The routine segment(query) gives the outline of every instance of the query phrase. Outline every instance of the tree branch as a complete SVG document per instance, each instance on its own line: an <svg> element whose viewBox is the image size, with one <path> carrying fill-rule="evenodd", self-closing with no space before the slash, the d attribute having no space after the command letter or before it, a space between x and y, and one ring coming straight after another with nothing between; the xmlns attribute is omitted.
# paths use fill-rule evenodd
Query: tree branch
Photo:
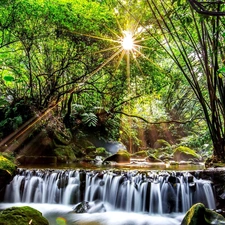
<svg viewBox="0 0 225 225"><path fill-rule="evenodd" d="M190 121L192 120L182 121L173 120L167 121L151 122L142 117L136 115L128 114L124 112L120 111L114 111L115 115L117 112L117 114L121 114L125 115L129 117L137 118L149 124L158 124L169 123L173 123L184 124L192 122Z"/></svg>

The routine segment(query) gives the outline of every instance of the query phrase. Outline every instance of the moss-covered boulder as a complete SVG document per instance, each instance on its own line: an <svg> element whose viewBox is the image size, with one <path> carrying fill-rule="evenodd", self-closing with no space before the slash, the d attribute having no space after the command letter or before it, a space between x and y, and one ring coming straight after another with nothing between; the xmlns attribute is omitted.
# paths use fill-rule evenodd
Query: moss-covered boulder
<svg viewBox="0 0 225 225"><path fill-rule="evenodd" d="M55 143L61 145L69 145L71 141L72 137L72 135L70 131L68 130L64 130L63 132L55 131L53 133L53 138Z"/></svg>
<svg viewBox="0 0 225 225"><path fill-rule="evenodd" d="M97 148L96 148L95 152L95 156L99 156L106 157L110 155L106 150L104 147L99 147Z"/></svg>
<svg viewBox="0 0 225 225"><path fill-rule="evenodd" d="M201 159L200 155L195 152L194 150L189 148L185 146L180 146L176 148L175 148L173 153L174 159L174 160L179 161L183 161L194 160L199 161Z"/></svg>
<svg viewBox="0 0 225 225"><path fill-rule="evenodd" d="M46 218L43 217L41 213L41 212L28 206L23 206L25 207L12 207L4 210L0 212L0 225L26 225L30 224L35 225L49 225L49 223Z"/></svg>
<svg viewBox="0 0 225 225"><path fill-rule="evenodd" d="M225 218L221 215L213 211L208 209L201 203L196 203L198 204L193 205L187 212L184 218L181 223L181 225L209 225L213 224L220 225L224 225L225 223Z"/></svg>
<svg viewBox="0 0 225 225"><path fill-rule="evenodd" d="M119 163L129 163L130 161L130 153L125 150L118 150L118 152L106 158L103 162L103 163L107 161L113 161Z"/></svg>
<svg viewBox="0 0 225 225"><path fill-rule="evenodd" d="M163 139L159 139L154 143L153 148L159 149L157 148L163 148L168 147L166 148L171 148L171 147L170 143Z"/></svg>
<svg viewBox="0 0 225 225"><path fill-rule="evenodd" d="M76 158L75 154L74 153L73 149L71 145L65 146L61 145L60 147L58 144L57 148L54 149L54 154L57 158L57 162L62 163L68 162L69 161L71 162L75 160Z"/></svg>
<svg viewBox="0 0 225 225"><path fill-rule="evenodd" d="M6 185L12 180L17 168L15 164L11 161L2 155L0 155L0 200L1 202L3 198Z"/></svg>
<svg viewBox="0 0 225 225"><path fill-rule="evenodd" d="M8 172L10 175L14 175L14 174L16 170L16 165L10 160L4 156L2 155L0 155L0 170L4 170Z"/></svg>

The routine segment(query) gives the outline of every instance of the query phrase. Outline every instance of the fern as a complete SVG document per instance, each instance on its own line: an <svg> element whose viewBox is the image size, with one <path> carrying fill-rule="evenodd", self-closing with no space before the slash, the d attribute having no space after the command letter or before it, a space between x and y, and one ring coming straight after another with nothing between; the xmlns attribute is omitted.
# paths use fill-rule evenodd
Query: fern
<svg viewBox="0 0 225 225"><path fill-rule="evenodd" d="M78 104L73 104L72 106L73 110L77 113L81 113L84 112L84 107L85 109L84 105Z"/></svg>
<svg viewBox="0 0 225 225"><path fill-rule="evenodd" d="M82 116L82 120L84 124L85 124L89 127L93 126L94 128L97 124L98 120L97 116L93 113L89 112L91 113L84 113L80 116Z"/></svg>

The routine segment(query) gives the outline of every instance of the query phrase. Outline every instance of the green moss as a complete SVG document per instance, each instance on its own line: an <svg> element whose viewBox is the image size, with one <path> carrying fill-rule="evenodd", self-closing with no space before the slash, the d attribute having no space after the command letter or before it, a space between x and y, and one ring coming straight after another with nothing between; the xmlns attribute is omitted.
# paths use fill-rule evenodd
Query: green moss
<svg viewBox="0 0 225 225"><path fill-rule="evenodd" d="M109 154L104 147L99 147L97 148L96 148L95 152L96 156L103 156L104 157L109 155Z"/></svg>
<svg viewBox="0 0 225 225"><path fill-rule="evenodd" d="M55 156L60 157L58 158L62 158L66 157L69 160L74 160L76 157L73 151L73 150L72 146L68 145L69 146L58 146L58 147L54 149L54 152Z"/></svg>
<svg viewBox="0 0 225 225"><path fill-rule="evenodd" d="M2 155L0 155L0 168L1 170L5 170L8 171L9 174L13 175L16 169L16 165L12 162L6 158Z"/></svg>
<svg viewBox="0 0 225 225"><path fill-rule="evenodd" d="M110 156L104 160L104 162L107 161L114 161L120 163L130 162L130 153L125 150L118 150L118 152L111 156Z"/></svg>
<svg viewBox="0 0 225 225"><path fill-rule="evenodd" d="M185 146L180 146L175 149L174 150L174 156L176 160L180 160L187 159L195 158L200 159L200 157L194 150L189 148Z"/></svg>
<svg viewBox="0 0 225 225"><path fill-rule="evenodd" d="M87 147L86 146L85 152L86 150L86 154L93 153L95 152L96 148L96 147L92 145Z"/></svg>
<svg viewBox="0 0 225 225"><path fill-rule="evenodd" d="M202 203L198 203L194 205L187 211L187 212L185 216L182 221L181 225L206 225L215 224L215 221L217 225L221 225L225 223L225 220L223 216L213 211L206 208L205 207Z"/></svg>
<svg viewBox="0 0 225 225"><path fill-rule="evenodd" d="M55 131L54 134L54 141L55 145L67 145L69 144L72 137L72 134L69 132L65 133L67 132L64 133Z"/></svg>
<svg viewBox="0 0 225 225"><path fill-rule="evenodd" d="M25 207L13 207L3 210L0 214L0 224L3 225L26 225L30 224L35 225L49 225L48 221L42 215L39 211L28 206L23 206Z"/></svg>

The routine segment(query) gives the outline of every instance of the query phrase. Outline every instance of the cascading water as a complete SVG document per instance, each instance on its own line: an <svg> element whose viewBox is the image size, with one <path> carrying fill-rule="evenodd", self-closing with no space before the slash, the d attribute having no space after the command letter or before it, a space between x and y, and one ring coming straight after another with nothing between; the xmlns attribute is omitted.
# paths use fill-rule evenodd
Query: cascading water
<svg viewBox="0 0 225 225"><path fill-rule="evenodd" d="M180 212L185 213L194 203L201 202L207 207L211 209L215 209L215 204L212 187L210 181L204 180L198 180L188 173L181 173L157 172L142 173L133 171L116 173L111 171L100 171L102 172L72 170L68 171L40 170L23 170L21 169L10 184L6 187L4 202L44 203L70 205L74 205L84 200L89 202L94 201L102 202L110 205L112 209L129 212L140 212L152 214L163 214L175 212Z"/></svg>

